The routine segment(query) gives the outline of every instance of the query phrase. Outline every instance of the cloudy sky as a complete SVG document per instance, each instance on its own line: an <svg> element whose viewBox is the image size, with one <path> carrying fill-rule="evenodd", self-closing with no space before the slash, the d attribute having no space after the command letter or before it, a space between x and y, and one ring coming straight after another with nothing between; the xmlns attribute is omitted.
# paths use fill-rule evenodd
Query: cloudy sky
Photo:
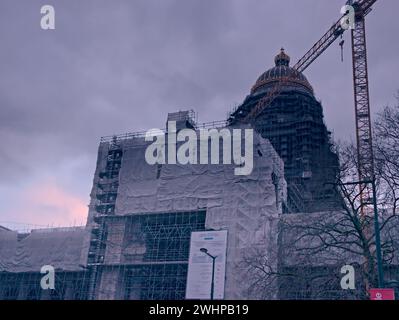
<svg viewBox="0 0 399 320"><path fill-rule="evenodd" d="M50 0L0 0L0 135L2 145L0 151L0 224L72 225L85 223L100 136L163 127L168 112L194 108L201 122L225 119L227 112L243 100L258 76L273 65L273 58L282 45L294 62L305 53L338 18L343 0ZM326 122L336 139L352 139L354 135L353 98L350 46L350 38L346 35L345 62L341 64L339 45L335 44L305 72L324 108ZM399 26L397 15L399 4L398 0L380 0L368 18L368 45L372 108L375 112L385 105L394 103L394 95L399 86L397 81L399 42L397 41ZM56 13L56 30L45 31L40 28L40 7L45 4L53 5Z"/></svg>

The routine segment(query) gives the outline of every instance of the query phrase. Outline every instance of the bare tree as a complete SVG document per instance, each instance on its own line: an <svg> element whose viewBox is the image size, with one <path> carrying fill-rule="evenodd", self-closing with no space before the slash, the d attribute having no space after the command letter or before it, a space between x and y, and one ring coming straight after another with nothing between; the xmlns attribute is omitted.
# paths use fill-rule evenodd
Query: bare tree
<svg viewBox="0 0 399 320"><path fill-rule="evenodd" d="M356 148L352 143L339 146L340 171L334 183L336 190L340 195L341 203L334 211L315 214L282 215L278 231L279 235L278 264L256 252L249 252L244 262L248 273L252 274L252 291L267 292L267 288L278 283L280 297L316 299L321 298L367 298L369 289L377 286L376 249L374 224L372 212L363 215L361 198L365 187L352 183L359 180ZM399 280L399 222L397 213L399 201L399 95L396 107L387 107L378 115L374 125L375 169L377 193L376 197L379 214L381 241L384 267L387 271L385 281ZM340 270L343 265L352 265L356 271L356 291L345 291L341 289L340 282L341 277ZM396 274L389 271L396 268Z"/></svg>

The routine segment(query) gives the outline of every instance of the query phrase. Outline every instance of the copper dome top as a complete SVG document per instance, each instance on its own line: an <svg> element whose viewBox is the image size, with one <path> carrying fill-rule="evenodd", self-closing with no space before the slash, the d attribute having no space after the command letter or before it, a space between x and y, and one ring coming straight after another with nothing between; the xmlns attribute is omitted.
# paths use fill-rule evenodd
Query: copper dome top
<svg viewBox="0 0 399 320"><path fill-rule="evenodd" d="M286 78L288 80L286 85L288 88L305 90L307 92L313 95L313 89L309 82L303 74L295 69L289 66L290 58L285 52L283 48L282 48L280 53L275 57L275 67L272 68L263 73L257 80L254 86L252 87L251 94L257 93L261 91L266 91L271 88L279 81Z"/></svg>

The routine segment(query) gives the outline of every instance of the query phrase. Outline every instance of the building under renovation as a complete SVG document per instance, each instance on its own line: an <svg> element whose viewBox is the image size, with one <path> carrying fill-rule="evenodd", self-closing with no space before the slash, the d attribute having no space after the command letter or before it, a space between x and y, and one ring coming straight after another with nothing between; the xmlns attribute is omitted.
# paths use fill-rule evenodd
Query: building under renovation
<svg viewBox="0 0 399 320"><path fill-rule="evenodd" d="M86 269L88 247L84 244L88 231L85 227L39 229L21 233L0 227L0 300L37 300L42 299L65 300L76 300L87 299L89 273ZM43 290L41 286L41 278L45 275L41 273L43 266L52 265L55 271L55 285L53 290Z"/></svg>
<svg viewBox="0 0 399 320"><path fill-rule="evenodd" d="M338 199L335 190L329 183L334 182L338 167L338 159L332 148L329 132L324 124L322 106L316 99L311 86L304 75L289 67L289 57L282 51L275 59L275 66L261 75L240 107L233 111L226 123L219 123L214 129L226 128L230 132L240 127L240 119L282 78L289 79L281 94L252 124L255 131L253 143L253 171L247 176L234 175L235 164L173 164L161 163L149 164L144 155L150 143L144 133L134 133L102 138L99 147L86 228L35 230L24 235L4 228L0 229L0 299L185 299L190 257L190 239L193 232L227 231L223 279L223 299L255 299L260 297L249 289L251 277L243 263L251 252L256 252L269 262L270 267L276 270L281 266L279 224L283 213L300 213L309 215L308 221L313 218L311 212L326 211L337 205ZM178 112L168 115L168 121L176 121L176 132L187 128L196 132L209 126L196 124L189 112ZM55 290L45 290L40 285L41 269L45 264L55 267ZM270 289L268 298L311 298L281 291L277 286ZM223 146L218 140L218 149L222 155ZM172 133L165 130L162 134L166 138ZM206 267L211 263L207 260L200 265ZM242 136L241 147L246 144Z"/></svg>
<svg viewBox="0 0 399 320"><path fill-rule="evenodd" d="M100 144L86 228L66 231L60 230L39 230L23 235L5 229L0 234L1 247L0 299L44 299L49 298L81 299L185 299L191 232L227 230L226 260L222 262L226 269L223 275L223 299L248 299L245 275L239 264L250 249L257 248L267 254L275 254L277 246L276 228L286 195L286 188L283 172L283 163L269 142L258 134L254 136L254 156L252 174L243 176L234 174L235 164L203 164L191 165L175 164L149 165L144 156L149 143L139 134L103 138ZM54 266L56 273L56 289L50 297L40 286L40 268L44 265ZM178 128L195 127L187 112L179 112ZM208 260L203 265L210 265Z"/></svg>
<svg viewBox="0 0 399 320"><path fill-rule="evenodd" d="M303 74L289 66L290 58L283 50L275 58L275 66L262 74L255 83L242 105L232 112L228 122L232 124L237 123L266 95L271 91L278 82L284 79L285 83L280 93L272 102L253 122L254 128L265 138L269 140L284 162L285 177L288 185L288 199L286 212L316 212L336 208L338 199L337 194L332 184L336 182L336 177L338 170L338 157L332 150L331 134L327 129L323 120L323 111L321 103L315 98L312 86Z"/></svg>
<svg viewBox="0 0 399 320"><path fill-rule="evenodd" d="M283 173L283 163L267 140L258 135L254 136L255 155L252 173L247 176L234 175L234 165L216 164L161 164L149 165L144 156L149 143L138 134L123 136L103 138L100 145L87 226L91 229L87 264L90 271L89 292L90 298L99 299L184 299L185 295L191 233L195 231L218 230L227 230L228 235L224 297L232 299L245 297L245 287L242 280L245 276L238 268L239 263L248 249L256 245L265 249L277 245L277 237L270 243L285 199L286 188ZM185 111L170 115L169 119L177 120L177 131L185 128L196 129L196 125ZM172 132L165 132L166 138Z"/></svg>

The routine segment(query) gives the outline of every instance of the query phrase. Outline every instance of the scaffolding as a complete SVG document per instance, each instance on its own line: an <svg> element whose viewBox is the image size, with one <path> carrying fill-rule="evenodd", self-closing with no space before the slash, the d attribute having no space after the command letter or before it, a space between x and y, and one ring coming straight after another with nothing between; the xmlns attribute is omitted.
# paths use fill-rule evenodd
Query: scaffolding
<svg viewBox="0 0 399 320"><path fill-rule="evenodd" d="M57 271L55 274L55 289L43 290L40 285L40 282L43 275L38 272L24 272L22 273L0 272L0 300L86 300L88 295L88 285L89 273L80 271L72 272Z"/></svg>
<svg viewBox="0 0 399 320"><path fill-rule="evenodd" d="M102 298L112 284L107 277L109 273L118 273L118 278L112 298L156 300L162 299L177 300L184 299L185 295L190 239L192 231L205 231L206 210L197 211L136 214L127 216L118 216L109 212L96 216L97 223L92 226L87 266L79 263L79 258L84 251L83 228L59 228L43 229L27 233L20 233L4 228L1 239L3 245L7 239L13 239L13 243L18 244L20 249L12 244L14 256L26 255L25 259L14 262L14 258L10 256L9 262L4 260L0 261L0 300L81 300ZM45 290L41 287L42 275L39 268L43 264L52 264L52 259L58 262L55 266L55 289ZM74 232L79 232L79 247L73 248L75 258L71 261L71 256L62 245L67 243ZM40 252L41 257L35 255L36 261L28 254L32 246ZM47 248L55 236L59 243L49 252ZM57 256L50 255L57 251ZM123 230L117 227L123 225ZM69 261L71 266L66 266Z"/></svg>
<svg viewBox="0 0 399 320"><path fill-rule="evenodd" d="M139 214L124 216L115 214L115 208L119 185L119 174L125 148L137 147L137 140L143 140L143 133L131 133L110 138L101 138L101 144L104 151L104 160L99 162L104 169L98 171L95 197L93 223L91 229L91 235L87 266L90 275L88 287L88 299L106 298L112 295L121 299L184 299L189 249L191 231L205 230L205 210L190 212L171 212ZM188 125L196 125L192 120L193 114L179 112L168 117L175 121L189 121ZM116 292L112 291L105 283L117 281ZM161 168L157 168L158 176Z"/></svg>
<svg viewBox="0 0 399 320"><path fill-rule="evenodd" d="M325 211L337 206L339 196L332 185L336 180L339 166L337 156L334 152L331 138L331 134L327 129L323 120L322 105L308 92L299 91L294 88L286 88L253 122L254 129L265 138L269 140L283 161L285 177L287 181L288 197L284 207L285 213L309 212ZM246 114L256 105L262 94L258 94L247 97L242 106L234 111L229 121L233 124Z"/></svg>
<svg viewBox="0 0 399 320"><path fill-rule="evenodd" d="M85 255L85 247L84 240L88 232L82 227L44 228L30 230L33 226L17 226L21 230L30 229L22 232L1 228L0 233L0 300L87 300L89 273L79 265L84 262L81 255ZM43 266L52 266L54 273L54 288L43 289L41 285L41 280L47 273L40 273Z"/></svg>
<svg viewBox="0 0 399 320"><path fill-rule="evenodd" d="M185 295L190 239L192 231L205 231L206 211L202 211L178 212L155 214L134 215L124 218L127 227L122 252L122 260L124 267L124 290L123 295L125 299L162 300L179 300L184 299Z"/></svg>
<svg viewBox="0 0 399 320"><path fill-rule="evenodd" d="M95 226L92 226L90 244L88 255L87 265L90 271L90 276L88 297L91 301L95 296L96 285L101 275L99 266L104 262L104 257L106 248L107 230L103 217L115 215L115 207L119 183L119 173L121 166L123 152L116 136L114 136L110 144L106 159L105 170L99 173L99 181L97 185L97 190L96 197L99 203L94 207L97 213L94 217Z"/></svg>
<svg viewBox="0 0 399 320"><path fill-rule="evenodd" d="M198 211L137 214L126 216L110 215L102 216L102 228L108 231L101 242L103 248L101 259L94 265L89 265L91 274L88 299L102 299L111 294L112 298L125 299L133 299L156 300L164 299L175 300L184 299L185 292L190 240L191 232L196 231L205 231L206 210ZM94 270L96 274L94 289L90 289ZM113 292L110 287L114 287Z"/></svg>

